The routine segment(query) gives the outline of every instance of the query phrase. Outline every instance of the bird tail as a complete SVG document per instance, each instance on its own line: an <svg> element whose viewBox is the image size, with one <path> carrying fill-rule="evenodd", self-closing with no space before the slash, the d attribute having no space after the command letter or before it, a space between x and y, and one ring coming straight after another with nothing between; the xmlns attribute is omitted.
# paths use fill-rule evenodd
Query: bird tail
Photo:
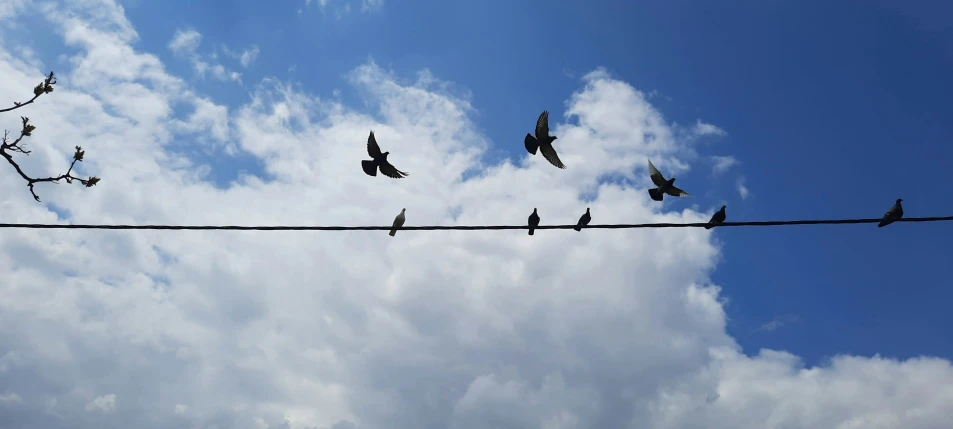
<svg viewBox="0 0 953 429"><path fill-rule="evenodd" d="M361 163L363 171L368 175L373 177L377 175L377 167L372 160L362 160Z"/></svg>
<svg viewBox="0 0 953 429"><path fill-rule="evenodd" d="M524 145L527 150L530 154L535 155L539 146L538 142L534 136L528 133L524 140Z"/></svg>
<svg viewBox="0 0 953 429"><path fill-rule="evenodd" d="M710 222L709 224L704 227L707 230L712 228L712 226Z"/></svg>
<svg viewBox="0 0 953 429"><path fill-rule="evenodd" d="M663 199L664 193L660 192L658 188L653 188L648 190L648 192L652 200L659 201L663 201Z"/></svg>
<svg viewBox="0 0 953 429"><path fill-rule="evenodd" d="M878 223L878 228L881 228L892 223L892 222L884 220Z"/></svg>
<svg viewBox="0 0 953 429"><path fill-rule="evenodd" d="M576 226L572 228L576 231L581 231L581 227L577 225L578 226Z"/></svg>
<svg viewBox="0 0 953 429"><path fill-rule="evenodd" d="M397 230L396 229L392 229L389 233L389 235L393 237L394 236L395 236Z"/></svg>
<svg viewBox="0 0 953 429"><path fill-rule="evenodd" d="M528 232L528 235L534 235L534 228L530 228Z"/></svg>

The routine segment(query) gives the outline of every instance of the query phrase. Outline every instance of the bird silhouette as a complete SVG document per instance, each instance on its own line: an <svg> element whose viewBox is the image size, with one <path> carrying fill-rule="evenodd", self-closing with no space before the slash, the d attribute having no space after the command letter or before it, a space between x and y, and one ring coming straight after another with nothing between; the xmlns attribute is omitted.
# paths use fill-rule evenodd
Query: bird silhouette
<svg viewBox="0 0 953 429"><path fill-rule="evenodd" d="M902 200L898 198L895 203L884 215L882 219L878 224L878 228L881 228L892 223L897 220L902 218L903 214L903 209L901 204Z"/></svg>
<svg viewBox="0 0 953 429"><path fill-rule="evenodd" d="M561 169L567 168L560 160L552 144L558 137L549 135L548 111L543 111L538 118L535 129L535 136L528 133L524 140L524 144L527 150L530 154L535 155L538 148L545 159L553 165Z"/></svg>
<svg viewBox="0 0 953 429"><path fill-rule="evenodd" d="M680 197L683 196L689 196L689 194L673 185L676 179L674 177L670 179L666 180L655 166L654 166L649 159L648 163L651 180L658 187L648 190L651 198L656 201L663 201L664 194Z"/></svg>
<svg viewBox="0 0 953 429"><path fill-rule="evenodd" d="M387 161L388 152L382 152L377 142L373 131L371 131L367 141L367 153L374 159L361 161L364 172L368 175L373 177L377 175L378 167L383 175L396 179L399 179L410 175L397 169Z"/></svg>
<svg viewBox="0 0 953 429"><path fill-rule="evenodd" d="M390 236L395 236L397 229L403 226L405 222L405 212L406 208L402 208L402 210L399 215L397 215L393 223L392 228L389 233Z"/></svg>
<svg viewBox="0 0 953 429"><path fill-rule="evenodd" d="M540 221L540 217L537 213L537 209L535 207L533 213L529 216L528 220L529 230L528 235L534 235L535 228L539 225Z"/></svg>
<svg viewBox="0 0 953 429"><path fill-rule="evenodd" d="M708 223L705 227L705 229L710 229L716 224L723 223L726 219L726 207L727 206L723 205L720 210L713 214L713 215Z"/></svg>
<svg viewBox="0 0 953 429"><path fill-rule="evenodd" d="M587 207L586 213L582 215L578 221L576 226L573 229L576 231L581 231L583 225L584 226L588 225L591 220L590 209Z"/></svg>

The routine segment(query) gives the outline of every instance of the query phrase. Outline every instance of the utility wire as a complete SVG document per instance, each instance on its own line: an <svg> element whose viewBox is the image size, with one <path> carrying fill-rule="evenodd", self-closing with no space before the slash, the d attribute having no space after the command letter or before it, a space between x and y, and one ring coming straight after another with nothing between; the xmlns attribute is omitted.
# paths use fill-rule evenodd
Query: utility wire
<svg viewBox="0 0 953 429"><path fill-rule="evenodd" d="M39 229L93 229L116 230L235 230L268 231L295 231L310 230L333 231L370 230L527 230L529 225L458 225L436 226L404 226L396 228L389 226L248 226L226 225L126 225L54 224L0 223L0 228ZM879 223L882 218L869 218L867 219L836 219L738 222L724 222L712 226L717 227L764 226L857 224ZM646 223L644 224L607 224L582 226L583 229L617 229L705 227L709 223ZM900 218L894 222L930 222L953 221L953 216L936 217ZM571 229L577 227L573 223L564 225L539 225L534 228L538 230L553 229Z"/></svg>

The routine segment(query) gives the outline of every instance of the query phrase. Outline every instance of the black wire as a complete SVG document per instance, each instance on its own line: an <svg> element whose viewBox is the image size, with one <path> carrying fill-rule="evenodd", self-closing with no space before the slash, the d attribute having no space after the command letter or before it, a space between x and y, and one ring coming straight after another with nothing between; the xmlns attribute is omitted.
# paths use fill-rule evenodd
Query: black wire
<svg viewBox="0 0 953 429"><path fill-rule="evenodd" d="M397 228L390 226L248 226L226 225L102 225L80 224L46 224L0 223L0 228L41 229L93 229L116 230L241 230L264 231L295 231L310 230L333 231L366 230L511 230L529 229L528 225L459 225L437 226L404 226ZM724 222L713 226L718 227L809 225L830 224L863 224L880 222L882 218L871 218L867 219L833 219L811 220ZM584 229L620 229L705 227L708 223L648 223L646 224L610 224L581 226ZM901 218L894 222L928 222L953 221L953 216L937 217ZM568 224L566 225L540 225L534 228L538 230L553 229L572 229L577 225Z"/></svg>

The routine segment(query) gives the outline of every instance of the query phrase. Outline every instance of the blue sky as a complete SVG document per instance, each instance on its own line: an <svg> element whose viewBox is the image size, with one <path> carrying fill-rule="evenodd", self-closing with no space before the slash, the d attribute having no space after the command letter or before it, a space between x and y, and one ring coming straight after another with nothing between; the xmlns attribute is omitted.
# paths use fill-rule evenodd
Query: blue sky
<svg viewBox="0 0 953 429"><path fill-rule="evenodd" d="M523 156L520 140L543 108L561 117L565 95L576 89L581 74L600 66L645 92L659 91L652 101L668 119L689 126L699 117L724 129L728 135L700 144L701 155L735 155L752 196L743 201L734 189L739 171L730 171L715 180L703 164L678 179L698 197L671 205L708 207L724 200L731 220L876 217L902 197L909 217L953 214L948 165L953 153L953 103L953 5L940 1L914 1L902 6L880 2L742 2L716 7L693 1L647 2L568 2L562 7L543 1L448 2L425 0L368 13L353 12L338 20L331 5L323 11L315 3L290 16L287 6L242 0L196 6L190 1L124 2L127 15L141 34L140 48L158 54L172 70L188 77L190 64L176 60L165 46L177 28L194 28L204 35L200 51L211 51L211 40L236 49L258 44L261 53L255 66L243 72L243 81L254 82L266 76L299 79L308 91L323 95L340 88L344 99L358 99L341 76L368 57L406 77L422 68L471 90L480 126L495 143L489 159ZM788 349L812 363L838 353L908 357L924 354L952 356L953 344L945 333L953 318L944 308L953 297L948 278L953 255L945 238L953 226L945 224L902 224L878 231L873 225L730 229L719 231L726 257L713 278L727 285L729 332L751 353L762 347ZM210 82L209 93L238 103L247 100L247 93L229 84ZM773 320L786 323L770 333L757 329ZM215 173L229 176L228 164Z"/></svg>
<svg viewBox="0 0 953 429"><path fill-rule="evenodd" d="M0 24L2 54L36 58L62 76L58 88L31 118L63 116L63 132L103 136L88 143L86 169L103 172L96 189L44 186L44 207L14 193L1 199L3 222L46 217L45 207L78 223L156 223L388 223L392 206L407 206L412 222L445 221L446 210L462 210L464 223L510 223L510 202L544 207L543 222L558 222L554 209L592 203L594 223L615 223L597 207L615 207L653 221L690 221L725 204L731 221L879 217L900 197L907 217L953 215L950 164L953 152L953 3L938 1L741 1L722 4L686 0L589 2L388 0L362 11L361 0L219 1L119 1L124 11L112 16L112 0L56 0L76 22L23 12L14 31ZM363 429L393 418L410 427L476 427L466 413L486 417L507 414L476 386L521 397L538 394L537 403L580 403L572 414L593 427L652 421L655 427L685 428L718 414L726 427L741 427L732 400L760 404L722 389L727 414L691 413L660 424L641 408L615 414L629 398L614 382L659 388L699 368L718 368L715 385L753 377L725 362L753 371L801 366L781 350L829 370L823 382L835 383L846 363L828 366L833 355L861 356L849 365L879 365L875 355L903 360L923 355L951 358L951 223L900 223L881 229L868 225L726 228L713 230L717 252L703 231L617 231L625 237L539 234L533 243L506 244L494 238L400 234L386 245L371 234L355 233L338 250L308 235L84 233L81 240L45 232L33 243L0 244L0 268L21 273L6 292L23 311L0 305L0 322L14 320L0 334L0 385L13 385L26 404L33 386L4 369L17 347L37 365L69 343L97 357L61 365L46 384L78 395L77 410L123 410L132 422L160 404L168 409L153 422L178 422L188 409L207 413L195 421L226 423L232 405L245 403L269 421L360 421ZM644 195L605 188L587 201L568 201L586 186L564 182L605 168L573 165L566 157L619 160L627 143L636 156L676 156L692 168L675 176L692 198L666 198L663 213L645 208ZM115 35L126 19L139 35L128 58L155 55L169 76L183 78L189 89L161 87L144 71L124 81L91 61L78 68L67 57L89 53L65 44L63 33L84 26ZM359 147L372 125L395 164L413 175L401 183L336 176ZM202 97L228 109L227 138L217 139L214 127L191 134L147 105L156 99L185 105ZM556 146L570 168L561 172L527 157L521 140L545 108L562 127ZM106 106L109 79L123 82L124 103L134 82L149 87L133 122L114 106L99 112L78 101L83 94ZM485 177L445 186L434 185L471 161L462 144L485 139L494 144L481 154L483 163L517 168L484 169ZM148 371L177 385L140 400L140 414L122 408L137 390L116 381ZM664 150L643 145L642 133L666 131L626 84L642 92L680 137L664 139ZM737 341L748 357L702 359L702 348L671 346L686 337L714 347ZM31 168L56 167L61 142L38 132ZM171 152L211 166L207 185L162 158ZM90 255L62 261L33 261L61 240ZM431 393L459 389L437 405L406 393L415 373ZM77 325L53 325L39 303L60 299ZM777 393L776 409L836 392L818 382L824 392ZM549 383L600 392L603 402L556 395ZM120 131L86 130L83 108L112 121ZM94 316L123 332L97 339L79 320L101 320ZM175 51L169 43L189 30L200 36L195 52ZM288 86L347 111L326 117L323 104L281 93ZM586 268L577 261L612 252L618 268ZM287 397L307 397L331 410L314 417ZM33 295L25 286L53 273L69 273ZM862 416L878 403L856 397L846 416ZM619 118L636 117L630 142L612 126ZM224 79L195 73L196 63L223 66ZM436 153L448 166L419 174L416 168ZM604 364L606 372L574 373L584 358ZM526 179L513 190L544 182L526 197L505 187L514 177ZM17 323L57 340L26 341ZM422 68L439 83L410 89ZM725 132L693 137L691 129L701 122ZM116 380L89 380L87 361ZM278 111L297 107L314 116L289 120ZM668 257L684 257L685 268L651 253L652 241ZM737 162L715 175L713 157L729 157ZM45 421L36 409L18 415L34 426ZM708 379L701 376L690 392L710 395ZM119 52L127 41L118 35L101 52ZM161 285L162 292L134 289L144 278ZM882 399L903 412L913 408L890 394ZM348 251L375 265L349 267ZM209 141L236 143L242 150L231 154ZM488 265L522 254L524 265ZM413 251L432 258L409 270ZM287 382L301 374L320 390ZM579 282L604 283L605 292L578 287ZM631 303L633 315L617 316L619 302ZM258 175L264 182L234 182L243 173ZM455 274L437 262L458 257ZM141 351L142 337L156 341L156 350ZM73 76L103 76L101 87ZM188 107L170 114L190 124ZM453 142L434 141L432 135L452 132ZM291 340L309 342L307 347L281 349ZM576 283L555 279L553 264ZM360 359L343 357L365 342ZM370 211L386 203L385 222ZM720 292L696 283L709 276ZM430 114L440 117L424 125L413 121ZM946 373L906 379L942 380ZM592 111L611 118L596 125ZM629 169L645 174L641 159ZM27 277L24 266L46 274ZM895 391L877 383L869 391ZM637 402L659 397L653 389ZM631 108L631 117L610 109Z"/></svg>

